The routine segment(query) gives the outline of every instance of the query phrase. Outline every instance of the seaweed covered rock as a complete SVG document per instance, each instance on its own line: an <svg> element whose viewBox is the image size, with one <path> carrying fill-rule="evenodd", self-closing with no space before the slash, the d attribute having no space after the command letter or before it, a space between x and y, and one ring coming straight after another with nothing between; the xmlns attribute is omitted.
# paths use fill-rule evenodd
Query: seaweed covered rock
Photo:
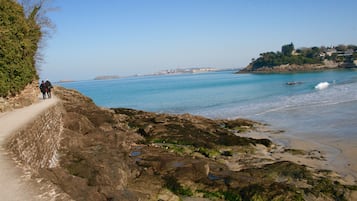
<svg viewBox="0 0 357 201"><path fill-rule="evenodd" d="M145 137L147 143L154 142L170 142L176 144L187 145L191 145L195 147L199 147L212 148L218 145L229 146L239 145L242 146L247 146L251 144L262 144L268 147L271 145L271 141L267 139L256 139L244 137L240 137L234 134L233 130L237 132L248 129L253 129L254 125L259 123L244 119L228 120L214 120L198 116L188 115L190 114L178 115L159 114L122 108L114 108L115 113L120 114L124 114L127 116L126 120L129 126L136 129L138 133Z"/></svg>

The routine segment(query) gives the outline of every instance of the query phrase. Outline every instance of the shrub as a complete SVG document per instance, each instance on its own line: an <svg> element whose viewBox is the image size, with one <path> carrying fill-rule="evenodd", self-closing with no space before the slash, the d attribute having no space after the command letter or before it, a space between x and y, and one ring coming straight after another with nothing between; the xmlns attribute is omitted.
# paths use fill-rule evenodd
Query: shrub
<svg viewBox="0 0 357 201"><path fill-rule="evenodd" d="M37 24L34 15L37 13L33 13L28 17L26 17L23 9L16 1L8 0L2 0L0 3L0 75L0 97L4 97L15 94L22 90L25 86L33 81L33 80L38 78L35 66L35 56L38 48L38 44L42 35L40 26Z"/></svg>

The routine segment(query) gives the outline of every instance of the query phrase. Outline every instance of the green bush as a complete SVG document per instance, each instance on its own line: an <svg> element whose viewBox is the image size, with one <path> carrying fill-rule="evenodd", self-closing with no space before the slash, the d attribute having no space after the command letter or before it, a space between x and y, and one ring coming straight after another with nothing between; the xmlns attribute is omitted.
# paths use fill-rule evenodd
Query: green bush
<svg viewBox="0 0 357 201"><path fill-rule="evenodd" d="M38 78L35 66L35 56L38 48L38 44L41 38L41 27L36 22L35 17L36 13L31 13L30 17L26 17L23 8L16 1L8 0L0 0L0 97L4 97L15 94L22 90L27 84L31 83L34 79ZM37 13L38 10L33 10Z"/></svg>
<svg viewBox="0 0 357 201"><path fill-rule="evenodd" d="M308 64L321 64L322 62L319 54L321 50L319 49L321 48L314 47L304 50L297 50L298 53L299 51L299 55L291 55L294 50L294 46L291 42L291 44L285 45L282 46L282 52L268 52L260 54L260 57L252 62L251 65L252 65L254 70L264 67L273 67L288 64L295 64L299 65Z"/></svg>

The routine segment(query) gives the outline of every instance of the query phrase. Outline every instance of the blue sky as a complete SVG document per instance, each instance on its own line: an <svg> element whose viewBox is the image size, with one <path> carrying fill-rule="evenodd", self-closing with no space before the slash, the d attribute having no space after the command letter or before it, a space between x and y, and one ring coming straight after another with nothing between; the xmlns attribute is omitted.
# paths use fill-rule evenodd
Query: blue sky
<svg viewBox="0 0 357 201"><path fill-rule="evenodd" d="M357 0L104 0L54 0L52 5L60 9L48 15L56 26L56 30L48 40L43 50L45 62L41 66L40 78L54 80L82 80L91 79L100 75L112 75L127 76L137 74L147 74L167 69L197 67L235 68L246 66L253 58L257 58L260 53L268 51L279 51L282 45L293 42L296 47L326 46L342 44L357 44L357 26L355 14L357 7Z"/></svg>

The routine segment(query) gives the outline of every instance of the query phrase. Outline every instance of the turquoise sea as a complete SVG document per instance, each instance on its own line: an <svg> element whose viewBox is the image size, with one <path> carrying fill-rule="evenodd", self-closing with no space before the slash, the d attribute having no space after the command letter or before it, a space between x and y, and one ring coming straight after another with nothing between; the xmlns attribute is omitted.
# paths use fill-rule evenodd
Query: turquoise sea
<svg viewBox="0 0 357 201"><path fill-rule="evenodd" d="M92 98L97 105L107 107L123 107L155 112L180 114L187 113L214 118L235 118L239 117L251 119L270 124L275 128L286 130L302 137L313 136L317 138L325 136L357 140L357 70L336 70L330 71L307 73L263 74L236 74L232 71L226 71L192 74L130 77L112 80L92 80L67 83L60 83L63 87L75 89ZM323 83L320 89L315 88L319 83Z"/></svg>

